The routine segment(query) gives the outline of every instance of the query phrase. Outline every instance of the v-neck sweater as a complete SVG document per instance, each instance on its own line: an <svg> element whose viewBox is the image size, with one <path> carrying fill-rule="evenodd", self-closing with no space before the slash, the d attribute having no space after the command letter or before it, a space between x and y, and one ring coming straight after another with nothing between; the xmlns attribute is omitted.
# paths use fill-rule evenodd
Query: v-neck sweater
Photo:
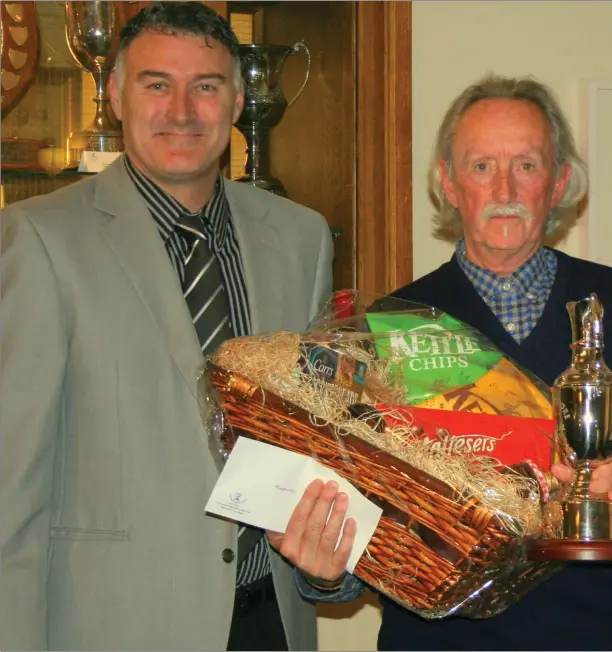
<svg viewBox="0 0 612 652"><path fill-rule="evenodd" d="M545 308L530 335L520 345L505 329L462 271L454 254L451 260L429 274L394 292L393 296L433 306L440 309L478 329L506 353L537 375L549 386L566 369L570 361L571 327L565 303L583 298L595 291L604 306L605 356L612 368L612 268L575 258L553 249L558 261L556 276Z"/></svg>
<svg viewBox="0 0 612 652"><path fill-rule="evenodd" d="M609 620L612 601L612 563L575 563L531 591L517 603L498 616L483 621L456 617L440 620L426 621L383 597L383 621L379 636L379 650L612 650L612 625ZM606 362L612 367L612 268L571 257L555 250L558 265L554 283L544 310L531 334L520 345L503 327L462 271L455 256L435 271L396 291L393 296L436 307L478 329L506 353L549 385L566 369L570 361L571 328L565 303L581 299L595 291L604 306L604 333Z"/></svg>

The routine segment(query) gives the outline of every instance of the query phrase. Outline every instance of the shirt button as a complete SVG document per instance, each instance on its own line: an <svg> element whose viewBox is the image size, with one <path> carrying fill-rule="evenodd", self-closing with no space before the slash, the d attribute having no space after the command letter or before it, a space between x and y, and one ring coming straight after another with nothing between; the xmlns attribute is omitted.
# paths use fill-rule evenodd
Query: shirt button
<svg viewBox="0 0 612 652"><path fill-rule="evenodd" d="M512 284L511 282L507 282L502 285L503 290L507 291L511 289L512 288Z"/></svg>
<svg viewBox="0 0 612 652"><path fill-rule="evenodd" d="M235 556L234 552L231 549L227 548L222 551L222 557L223 561L229 564L230 563L234 560Z"/></svg>
<svg viewBox="0 0 612 652"><path fill-rule="evenodd" d="M533 300L535 297L533 293L531 292L527 292L526 295L527 298L531 300Z"/></svg>
<svg viewBox="0 0 612 652"><path fill-rule="evenodd" d="M509 332L513 332L515 329L515 325L513 322L509 322L506 327L506 328Z"/></svg>

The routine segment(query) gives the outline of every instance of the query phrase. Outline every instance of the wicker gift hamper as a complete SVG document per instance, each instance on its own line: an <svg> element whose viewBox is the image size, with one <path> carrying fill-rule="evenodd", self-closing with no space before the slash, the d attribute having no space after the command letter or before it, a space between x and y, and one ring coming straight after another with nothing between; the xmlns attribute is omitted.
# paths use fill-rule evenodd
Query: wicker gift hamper
<svg viewBox="0 0 612 652"><path fill-rule="evenodd" d="M558 566L526 563L525 555L526 540L519 525L504 517L475 497L464 497L449 485L355 436L347 433L234 371L223 368L209 360L202 376L208 387L215 389L222 416L219 437L228 453L238 436L245 436L315 458L325 466L332 468L383 509L383 514L376 530L354 571L357 577L407 608L427 618L440 618L454 613L482 619L499 613L557 570Z"/></svg>

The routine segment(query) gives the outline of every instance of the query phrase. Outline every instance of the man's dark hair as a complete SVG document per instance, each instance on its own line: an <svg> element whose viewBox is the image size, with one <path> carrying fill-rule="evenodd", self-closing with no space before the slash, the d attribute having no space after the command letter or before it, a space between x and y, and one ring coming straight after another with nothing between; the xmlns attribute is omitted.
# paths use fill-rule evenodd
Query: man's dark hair
<svg viewBox="0 0 612 652"><path fill-rule="evenodd" d="M153 2L145 7L135 16L124 24L120 34L121 48L124 49L132 42L134 38L144 30L149 30L169 35L190 34L213 38L227 48L233 57L238 57L238 41L229 23L213 9L197 1L187 2Z"/></svg>
<svg viewBox="0 0 612 652"><path fill-rule="evenodd" d="M228 21L211 8L197 1L185 2L170 2L153 2L145 7L135 16L126 22L120 32L120 43L117 61L116 70L121 67L124 52L133 40L142 32L148 30L171 36L185 35L202 36L207 43L210 37L225 47L234 59L238 78L240 78L240 66L239 43Z"/></svg>

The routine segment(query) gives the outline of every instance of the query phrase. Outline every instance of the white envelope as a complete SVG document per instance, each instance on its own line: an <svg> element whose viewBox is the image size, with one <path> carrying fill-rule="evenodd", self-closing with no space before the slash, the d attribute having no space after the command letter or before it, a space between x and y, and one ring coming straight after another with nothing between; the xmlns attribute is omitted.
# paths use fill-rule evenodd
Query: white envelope
<svg viewBox="0 0 612 652"><path fill-rule="evenodd" d="M206 511L249 525L281 533L285 532L292 513L308 484L314 479L335 480L342 491L349 495L349 505L346 518L353 517L357 524L357 533L347 568L352 573L378 525L382 510L334 471L325 467L312 458L271 445L243 437L239 437L220 475L206 506Z"/></svg>

